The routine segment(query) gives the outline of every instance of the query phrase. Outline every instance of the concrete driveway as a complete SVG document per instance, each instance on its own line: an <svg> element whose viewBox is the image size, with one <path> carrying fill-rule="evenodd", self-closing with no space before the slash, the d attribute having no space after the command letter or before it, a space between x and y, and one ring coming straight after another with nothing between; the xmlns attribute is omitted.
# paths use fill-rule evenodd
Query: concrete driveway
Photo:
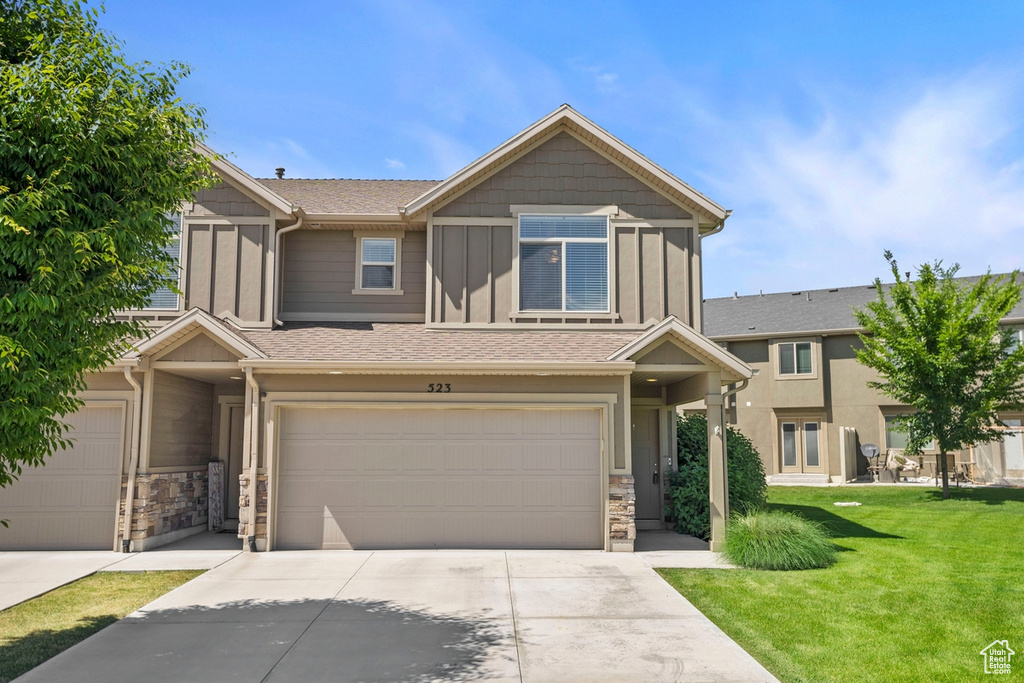
<svg viewBox="0 0 1024 683"><path fill-rule="evenodd" d="M154 683L162 681L605 681L627 679L650 681L773 681L772 676L634 555L579 551L323 551L243 554L233 558L26 674L18 681L129 681L143 677Z"/></svg>

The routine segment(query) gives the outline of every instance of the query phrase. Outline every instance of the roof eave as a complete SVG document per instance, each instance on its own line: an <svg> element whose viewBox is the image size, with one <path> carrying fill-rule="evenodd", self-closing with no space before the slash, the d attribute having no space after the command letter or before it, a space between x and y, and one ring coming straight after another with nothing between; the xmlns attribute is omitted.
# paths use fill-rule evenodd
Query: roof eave
<svg viewBox="0 0 1024 683"><path fill-rule="evenodd" d="M452 190L469 181L474 177L487 171L490 166L498 164L511 151L569 121L612 149L640 168L645 170L695 206L689 206L704 213L717 224L727 216L725 209L597 125L566 104L549 114L410 202L399 209L404 216L414 216L426 210Z"/></svg>
<svg viewBox="0 0 1024 683"><path fill-rule="evenodd" d="M268 188L204 144L198 143L195 149L210 160L211 165L218 175L254 195L262 199L283 214L297 216L302 212L301 207L293 204Z"/></svg>

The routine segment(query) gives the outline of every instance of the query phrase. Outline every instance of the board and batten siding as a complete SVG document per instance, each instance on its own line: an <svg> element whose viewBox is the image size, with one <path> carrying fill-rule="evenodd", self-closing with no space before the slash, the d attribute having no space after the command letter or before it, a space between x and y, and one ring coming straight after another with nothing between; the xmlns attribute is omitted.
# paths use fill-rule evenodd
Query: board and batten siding
<svg viewBox="0 0 1024 683"><path fill-rule="evenodd" d="M699 282L693 214L567 132L562 131L433 212L431 264L433 274L430 323L508 324L527 319L537 323L537 316L519 316L515 255L518 251L512 206L617 206L618 214L612 217L610 246L611 289L609 293L612 318L557 312L539 319L543 322L590 322L596 325L640 325L674 315L686 324L699 325Z"/></svg>
<svg viewBox="0 0 1024 683"><path fill-rule="evenodd" d="M273 238L270 224L229 224L188 222L184 309L198 307L220 318L226 311L245 323L266 323L268 289L273 274L268 267L268 253L271 248Z"/></svg>
<svg viewBox="0 0 1024 683"><path fill-rule="evenodd" d="M519 312L515 310L517 299L514 292L517 280L514 276L515 228L509 225L450 225L436 224L433 228L432 268L434 293L430 321L434 323L484 323L507 324L514 321ZM612 287L610 304L618 319L593 323L639 325L673 315L686 324L693 324L695 301L690 284L694 276L691 258L694 237L692 228L617 226L613 219L614 243L611 247ZM586 312L552 312L549 317L584 322L589 318Z"/></svg>
<svg viewBox="0 0 1024 683"><path fill-rule="evenodd" d="M365 316L398 314L423 316L425 304L425 262L426 234L422 231L406 231L401 241L401 294L352 294L357 285L357 242L353 230L319 230L310 229L291 232L284 236L281 319L307 319L318 314L334 317L349 315Z"/></svg>

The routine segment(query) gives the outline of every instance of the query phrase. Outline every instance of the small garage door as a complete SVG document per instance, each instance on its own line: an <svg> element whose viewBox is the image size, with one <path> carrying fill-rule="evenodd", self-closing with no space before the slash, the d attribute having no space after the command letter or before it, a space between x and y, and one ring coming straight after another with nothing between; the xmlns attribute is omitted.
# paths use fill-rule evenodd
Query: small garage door
<svg viewBox="0 0 1024 683"><path fill-rule="evenodd" d="M25 469L17 481L0 491L0 519L9 520L9 528L0 527L0 549L111 549L114 543L116 510L120 488L124 422L124 410L120 407L88 406L65 420L72 428L67 435L75 441L72 447L52 454L43 467Z"/></svg>
<svg viewBox="0 0 1024 683"><path fill-rule="evenodd" d="M418 409L284 408L280 414L276 548L599 548L603 547L600 415L597 410L545 409Z"/></svg>

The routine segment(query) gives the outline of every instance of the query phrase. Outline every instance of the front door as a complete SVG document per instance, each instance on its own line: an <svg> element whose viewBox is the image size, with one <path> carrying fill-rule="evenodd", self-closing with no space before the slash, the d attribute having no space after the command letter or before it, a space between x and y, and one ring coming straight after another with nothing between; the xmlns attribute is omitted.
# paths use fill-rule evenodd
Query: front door
<svg viewBox="0 0 1024 683"><path fill-rule="evenodd" d="M635 511L637 520L663 521L662 476L659 465L658 409L632 409L632 468L635 485Z"/></svg>
<svg viewBox="0 0 1024 683"><path fill-rule="evenodd" d="M821 431L821 420L814 418L785 418L779 419L779 429L781 465L781 473L824 473L825 469L824 443Z"/></svg>
<svg viewBox="0 0 1024 683"><path fill-rule="evenodd" d="M240 477L242 470L244 419L244 407L239 405L229 407L229 428L228 461L226 467L226 519L233 520L239 520Z"/></svg>

